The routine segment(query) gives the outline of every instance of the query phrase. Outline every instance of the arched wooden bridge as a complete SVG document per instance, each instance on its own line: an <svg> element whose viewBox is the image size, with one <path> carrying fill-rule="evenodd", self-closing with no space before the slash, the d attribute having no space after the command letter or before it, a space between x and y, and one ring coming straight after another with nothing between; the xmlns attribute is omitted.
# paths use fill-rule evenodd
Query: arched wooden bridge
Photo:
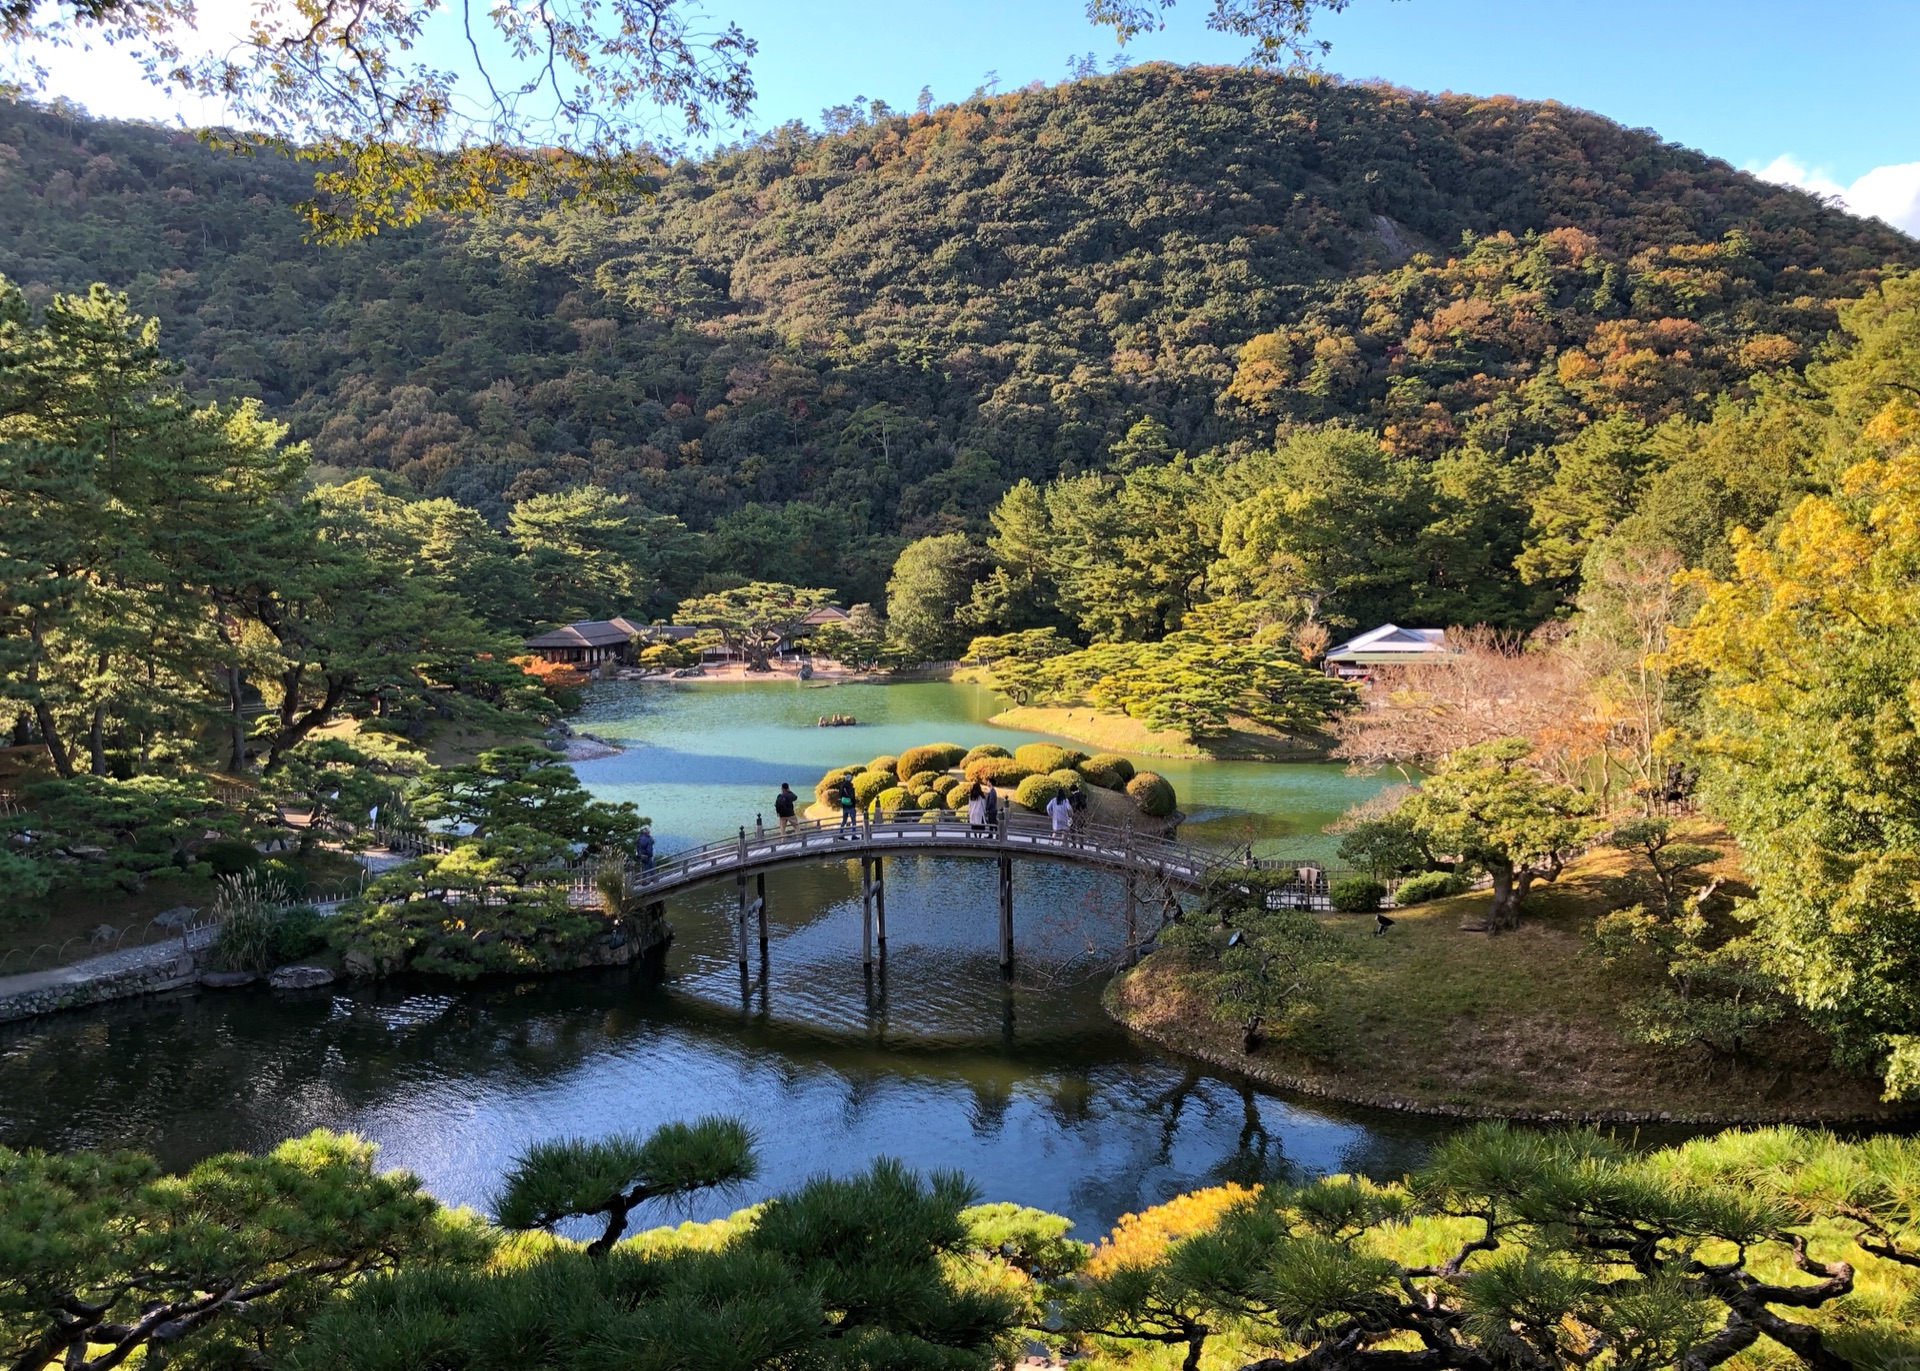
<svg viewBox="0 0 1920 1371"><path fill-rule="evenodd" d="M787 828L742 828L735 838L675 853L659 861L651 871L630 873L629 890L633 898L648 902L731 878L739 889L738 954L743 968L748 958L749 921L757 913L762 958L767 952L765 876L768 871L795 865L858 858L862 863L863 961L872 966L876 941L883 955L886 941L884 863L888 856L923 855L996 858L999 868L1000 958L1003 967L1012 967L1013 862L1018 859L1047 861L1118 873L1126 877L1129 944L1136 940L1139 880L1176 888L1198 888L1231 856L1122 826L1090 824L1056 835L1044 818L1003 812L997 824L977 829L955 816L880 818L865 816L845 826L834 820L799 820ZM756 899L748 899L748 877L754 877Z"/></svg>

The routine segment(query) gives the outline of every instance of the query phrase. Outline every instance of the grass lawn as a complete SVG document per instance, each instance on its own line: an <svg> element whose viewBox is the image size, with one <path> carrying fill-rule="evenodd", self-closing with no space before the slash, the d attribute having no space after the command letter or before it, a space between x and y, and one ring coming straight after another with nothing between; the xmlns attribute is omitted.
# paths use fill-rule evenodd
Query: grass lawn
<svg viewBox="0 0 1920 1371"><path fill-rule="evenodd" d="M1151 757L1227 760L1302 760L1324 758L1326 750L1314 744L1240 720L1222 743L1204 748L1195 745L1179 730L1153 731L1129 715L1095 710L1089 705L1070 706L1018 706L993 716L988 723L1009 728L1046 733L1080 742L1096 750Z"/></svg>
<svg viewBox="0 0 1920 1371"><path fill-rule="evenodd" d="M1108 1007L1121 1021L1157 1042L1282 1086L1358 1102L1478 1115L1624 1115L1692 1121L1893 1117L1874 1085L1834 1069L1820 1041L1805 1026L1789 1022L1763 1036L1748 1061L1717 1061L1702 1051L1658 1048L1629 1041L1621 1007L1642 986L1604 967L1587 938L1594 917L1635 899L1622 855L1604 849L1572 866L1555 885L1535 889L1518 930L1493 936L1460 928L1483 912L1490 895L1477 892L1393 913L1395 925L1375 939L1370 916L1327 916L1346 944L1347 961L1324 1001L1322 1040L1308 1050L1273 1041L1246 1055L1238 1028L1212 1019L1168 952L1155 953L1108 987Z"/></svg>

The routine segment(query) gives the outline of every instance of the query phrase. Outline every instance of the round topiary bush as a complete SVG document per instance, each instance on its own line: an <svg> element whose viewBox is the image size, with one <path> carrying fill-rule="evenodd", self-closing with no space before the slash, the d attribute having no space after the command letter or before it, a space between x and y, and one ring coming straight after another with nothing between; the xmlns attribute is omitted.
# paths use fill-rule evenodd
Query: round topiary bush
<svg viewBox="0 0 1920 1371"><path fill-rule="evenodd" d="M933 788L936 781L940 778L941 772L925 769L908 774L902 783L916 794Z"/></svg>
<svg viewBox="0 0 1920 1371"><path fill-rule="evenodd" d="M965 782L959 777L948 774L943 774L934 781L931 788L937 791L944 796L956 788L964 788Z"/></svg>
<svg viewBox="0 0 1920 1371"><path fill-rule="evenodd" d="M1067 750L1054 744L1037 742L1024 744L1014 750L1013 757L1035 774L1047 774L1071 766L1072 758Z"/></svg>
<svg viewBox="0 0 1920 1371"><path fill-rule="evenodd" d="M1014 796L1016 802L1030 811L1042 813L1049 802L1065 791L1065 786L1050 775L1031 775L1019 783Z"/></svg>
<svg viewBox="0 0 1920 1371"><path fill-rule="evenodd" d="M208 864L216 877L232 877L249 870L262 862L262 855L249 843L235 839L220 839L205 845L195 854L199 860Z"/></svg>
<svg viewBox="0 0 1920 1371"><path fill-rule="evenodd" d="M921 810L934 809L943 807L943 798L939 792L928 788L916 795L915 802Z"/></svg>
<svg viewBox="0 0 1920 1371"><path fill-rule="evenodd" d="M972 748L964 754L959 764L964 769L969 768L976 761L987 758L1007 758L1011 756L1007 749L995 744L982 744Z"/></svg>
<svg viewBox="0 0 1920 1371"><path fill-rule="evenodd" d="M1079 763L1078 768L1081 774L1093 783L1107 789L1121 790L1135 774L1135 769L1129 758L1113 753L1100 753L1092 756Z"/></svg>
<svg viewBox="0 0 1920 1371"><path fill-rule="evenodd" d="M866 771L854 776L854 794L856 805L863 810L885 790L895 787L896 783L891 773L880 771Z"/></svg>
<svg viewBox="0 0 1920 1371"><path fill-rule="evenodd" d="M891 786L879 792L877 799L878 810L883 814L892 814L897 813L909 807L912 802L909 792L898 786Z"/></svg>
<svg viewBox="0 0 1920 1371"><path fill-rule="evenodd" d="M1060 785L1063 790L1081 782L1083 778L1079 774L1073 767L1059 769L1050 773L1050 777Z"/></svg>
<svg viewBox="0 0 1920 1371"><path fill-rule="evenodd" d="M1016 786L1033 774L1032 769L1009 757L988 757L977 760L966 767L966 776L969 782L977 779L990 782L997 787L1011 787Z"/></svg>
<svg viewBox="0 0 1920 1371"><path fill-rule="evenodd" d="M1454 872L1434 871L1419 874L1403 881L1393 893L1395 904L1404 907L1418 904L1460 893L1469 888L1469 881Z"/></svg>
<svg viewBox="0 0 1920 1371"><path fill-rule="evenodd" d="M1377 911L1388 890L1381 882L1365 875L1351 875L1334 880L1329 887L1329 898L1333 908L1340 912L1361 913Z"/></svg>
<svg viewBox="0 0 1920 1371"><path fill-rule="evenodd" d="M879 773L883 772L893 776L899 759L891 755L882 755L874 758L865 764L866 772Z"/></svg>
<svg viewBox="0 0 1920 1371"><path fill-rule="evenodd" d="M1148 817L1161 818L1173 813L1177 804L1176 793L1171 783L1157 773L1142 770L1126 783L1125 791L1141 812Z"/></svg>
<svg viewBox="0 0 1920 1371"><path fill-rule="evenodd" d="M941 742L907 748L900 754L896 765L898 775L909 776L925 771L940 772L955 766L968 756L968 750L959 745Z"/></svg>

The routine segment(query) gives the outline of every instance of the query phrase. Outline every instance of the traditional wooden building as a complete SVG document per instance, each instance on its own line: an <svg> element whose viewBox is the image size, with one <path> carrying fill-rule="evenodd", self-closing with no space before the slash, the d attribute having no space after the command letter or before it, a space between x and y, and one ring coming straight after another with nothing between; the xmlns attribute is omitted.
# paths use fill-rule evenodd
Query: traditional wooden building
<svg viewBox="0 0 1920 1371"><path fill-rule="evenodd" d="M634 643L652 632L648 624L622 616L600 621L578 621L526 639L523 644L526 650L548 661L588 668L611 662L632 661Z"/></svg>
<svg viewBox="0 0 1920 1371"><path fill-rule="evenodd" d="M1333 647L1324 655L1323 664L1327 674L1348 679L1368 677L1377 667L1406 665L1447 660L1455 651L1445 642L1445 629L1407 628L1386 624Z"/></svg>

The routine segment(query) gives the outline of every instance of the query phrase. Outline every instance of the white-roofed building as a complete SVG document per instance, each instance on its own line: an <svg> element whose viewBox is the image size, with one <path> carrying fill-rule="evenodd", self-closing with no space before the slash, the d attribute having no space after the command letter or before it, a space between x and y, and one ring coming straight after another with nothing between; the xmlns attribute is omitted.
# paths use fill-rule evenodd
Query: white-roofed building
<svg viewBox="0 0 1920 1371"><path fill-rule="evenodd" d="M1445 660L1456 650L1447 644L1444 628L1403 628L1393 624L1385 624L1328 649L1322 660L1327 673L1345 678L1365 677L1380 666L1401 666Z"/></svg>

